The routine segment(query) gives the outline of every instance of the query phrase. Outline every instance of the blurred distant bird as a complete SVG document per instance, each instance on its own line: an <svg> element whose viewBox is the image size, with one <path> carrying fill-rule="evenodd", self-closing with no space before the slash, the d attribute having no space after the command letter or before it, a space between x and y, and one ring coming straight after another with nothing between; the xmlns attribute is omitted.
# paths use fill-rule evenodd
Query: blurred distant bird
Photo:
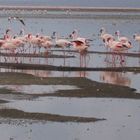
<svg viewBox="0 0 140 140"><path fill-rule="evenodd" d="M19 17L8 17L8 21L12 22L10 21L12 20L16 20L21 22L23 26L24 25L25 27L25 23L23 19Z"/></svg>

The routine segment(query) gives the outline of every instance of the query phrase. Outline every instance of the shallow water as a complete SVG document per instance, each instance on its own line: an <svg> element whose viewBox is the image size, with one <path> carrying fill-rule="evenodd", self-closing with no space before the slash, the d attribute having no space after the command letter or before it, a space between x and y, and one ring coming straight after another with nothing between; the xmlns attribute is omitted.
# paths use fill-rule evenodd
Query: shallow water
<svg viewBox="0 0 140 140"><path fill-rule="evenodd" d="M57 19L45 18L25 18L26 27L23 27L19 22L15 21L9 23L6 18L1 18L1 24L0 22L1 29L0 31L2 35L8 27L13 29L12 34L17 34L21 28L25 28L25 33L31 33L35 34L37 33L45 35L51 35L53 31L57 31L59 35L67 37L74 29L78 29L80 36L81 36L93 39L89 48L90 51L107 51L103 43L99 36L99 31L101 27L105 27L109 33L114 34L115 31L120 30L121 34L126 36L130 38L131 42L132 42L133 48L128 51L131 53L137 53L139 50L139 43L133 40L133 34L140 32L139 28L140 20L138 19L132 20L134 19L117 19L119 18L113 19L77 19L67 19L63 18L61 19L55 18ZM92 67L107 67L128 66L140 66L140 61L139 57L125 57L125 61L122 65L118 56L115 61L112 61L112 55L108 55L95 53L90 53L86 55L86 56L82 58L83 64L81 65L80 55L77 53L67 53L67 55L74 55L74 58L69 58L65 59L61 58L58 59L54 58L47 58L49 59L43 58L18 58L19 62L26 63L30 63L37 64L35 63L44 64L48 64L58 66L69 66ZM139 81L139 73L129 73L121 74L114 72L111 73L107 72L66 72L48 71L22 70L18 70L18 71L32 74L38 76L49 77L53 76L62 77L60 76L67 77L73 76L80 77L87 77L94 80L116 84L120 83L119 84L136 88L140 92ZM56 51L54 50L53 54L64 55L63 52ZM9 62L13 62L15 61L12 57ZM1 71L11 71L9 70L1 69ZM1 58L1 61L4 61L4 58ZM119 78L120 82L117 81ZM74 48L69 48L72 49ZM113 78L112 76L113 73Z"/></svg>
<svg viewBox="0 0 140 140"><path fill-rule="evenodd" d="M21 126L17 119L15 124L13 124L8 121L4 123L0 124L0 135L2 139L27 140L31 139L36 140L40 139L45 140L46 138L54 140L90 140L94 138L96 140L102 139L115 140L122 139L133 140L131 139L139 140L140 134L140 121L139 117L140 111L140 101L138 100L103 98L75 98L41 97L34 100L11 100L12 102L5 104L0 104L0 108L14 108L29 112L36 112L58 114L64 115L106 118L107 120L94 123L65 123L47 122L25 123L23 122ZM139 26L140 22L140 19L112 18L105 19L99 18L82 19L64 18L34 18L32 17L28 18L24 18L26 25L25 27L17 21L9 23L6 17L0 18L0 28L1 26L0 34L2 38L7 28L12 28L12 35L19 33L21 28L25 28L25 34L27 33L51 35L54 30L61 36L68 36L74 29L78 29L80 36L81 36L93 39L89 48L90 51L101 51L99 52L107 51L103 43L98 34L101 27L105 27L109 33L114 34L115 30L120 30L121 34L129 37L134 47L128 51L134 53L139 51L139 43L134 41L133 34L140 32ZM90 71L72 72L44 71L38 70L24 70L8 69L0 68L1 72L17 72L28 73L40 77L86 77L89 79L101 82L124 85L125 86L129 86L137 89L137 92L140 92L139 82L140 80L140 74L129 72L124 73L116 72L94 72ZM47 64L59 66L103 67L132 66L140 66L140 59L136 57L126 57L124 63L120 64L119 56L115 61L112 61L112 55L107 55L92 53L88 54L85 56L83 64L81 65L78 53L71 53L76 57L67 59L61 58L47 58L49 59L41 58L18 58L23 63L34 63ZM13 84L15 86L14 90L35 94L37 93L54 92L60 89L63 89L61 85L39 86L34 85L26 86L21 85L17 87ZM65 86L64 89L73 89L78 88L71 86ZM53 53L63 55L63 52L54 51ZM11 58L7 61L14 62L16 59ZM4 58L0 57L1 62L4 62ZM8 85L10 89L14 89Z"/></svg>
<svg viewBox="0 0 140 140"><path fill-rule="evenodd" d="M96 98L72 98L74 99L68 98L60 98L52 97L50 98L46 97L42 97L37 100L33 101L19 101L11 103L6 104L2 107L7 107L19 109L23 110L27 112L45 112L55 114L68 115L72 116L73 115L78 116L106 118L107 120L99 122L93 123L58 123L52 122L54 123L48 122L43 124L43 123L23 124L23 126L18 125L2 124L0 128L0 134L3 139L10 137L14 137L16 139L29 139L29 138L37 140L39 137L43 139L46 137L50 139L54 139L58 136L58 139L65 139L67 136L67 139L92 139L93 137L96 139L103 139L105 135L108 140L115 139L113 140L122 139L130 139L133 137L138 140L140 136L139 130L140 131L139 117L140 109L140 104L139 100L118 99ZM8 126L7 132L9 134L3 133L3 128L7 128ZM40 133L37 132L40 131Z"/></svg>

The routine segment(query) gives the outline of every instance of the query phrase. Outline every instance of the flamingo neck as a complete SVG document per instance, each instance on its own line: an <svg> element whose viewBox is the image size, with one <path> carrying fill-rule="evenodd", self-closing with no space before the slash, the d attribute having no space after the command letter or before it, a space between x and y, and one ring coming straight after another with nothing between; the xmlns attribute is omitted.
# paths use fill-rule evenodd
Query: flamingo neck
<svg viewBox="0 0 140 140"><path fill-rule="evenodd" d="M28 39L31 39L32 37L32 35L30 34L28 34Z"/></svg>
<svg viewBox="0 0 140 140"><path fill-rule="evenodd" d="M4 34L4 40L10 39L10 35L6 34L5 36Z"/></svg>

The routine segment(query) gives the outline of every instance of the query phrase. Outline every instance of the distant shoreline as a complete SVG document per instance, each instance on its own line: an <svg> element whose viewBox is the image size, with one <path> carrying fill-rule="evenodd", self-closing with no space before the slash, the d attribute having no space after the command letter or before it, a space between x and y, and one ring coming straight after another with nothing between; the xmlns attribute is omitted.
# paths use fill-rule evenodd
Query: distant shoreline
<svg viewBox="0 0 140 140"><path fill-rule="evenodd" d="M64 6L12 6L4 5L0 5L0 10L41 10L56 11L73 11L88 12L140 12L140 8L124 7L80 7Z"/></svg>

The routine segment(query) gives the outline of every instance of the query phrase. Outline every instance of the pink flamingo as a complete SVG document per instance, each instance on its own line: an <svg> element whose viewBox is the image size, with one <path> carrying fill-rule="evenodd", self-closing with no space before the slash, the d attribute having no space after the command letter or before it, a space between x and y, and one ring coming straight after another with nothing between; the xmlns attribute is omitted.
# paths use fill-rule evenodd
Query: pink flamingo
<svg viewBox="0 0 140 140"><path fill-rule="evenodd" d="M75 30L70 34L70 38L73 40L71 41L73 45L72 45L74 48L75 49L79 52L80 56L80 67L83 67L83 62L86 68L86 56L89 45L89 41L90 41L92 40L83 37L79 37L78 35L78 31L76 30Z"/></svg>
<svg viewBox="0 0 140 140"><path fill-rule="evenodd" d="M119 30L115 32L115 34L117 37L118 41L120 41L121 42L129 48L132 48L131 42L130 41L127 37L123 36L120 37L120 31Z"/></svg>
<svg viewBox="0 0 140 140"><path fill-rule="evenodd" d="M81 37L79 37L78 32L79 31L75 29L69 36L72 40L73 43L73 41L77 42L75 41L80 42L86 46L89 45L90 41L92 41L92 40L87 38Z"/></svg>
<svg viewBox="0 0 140 140"><path fill-rule="evenodd" d="M134 40L138 42L139 46L139 48L138 52L140 53L140 35L136 34L133 35ZM140 58L139 60L139 65L140 63Z"/></svg>
<svg viewBox="0 0 140 140"><path fill-rule="evenodd" d="M43 42L42 41L37 34L36 36L35 36L30 33L26 35L25 36L26 42L30 43L29 44L29 54L30 52L30 48L32 44L35 49L36 47L37 46L41 46L39 45ZM34 51L34 55L36 52L36 48ZM39 51L40 53L40 50Z"/></svg>
<svg viewBox="0 0 140 140"><path fill-rule="evenodd" d="M108 47L109 41L110 40L114 41L112 40L114 40L114 36L110 34L106 33L106 31L104 27L103 26L100 30L101 35L100 36L104 43L106 47Z"/></svg>
<svg viewBox="0 0 140 140"><path fill-rule="evenodd" d="M123 43L119 41L117 41L110 39L109 41L108 39L108 44L109 48L118 53L120 53L121 52L129 49L132 48L131 44L128 42ZM121 63L125 61L123 60L121 55L120 54L121 62Z"/></svg>
<svg viewBox="0 0 140 140"><path fill-rule="evenodd" d="M15 41L14 42L12 41L6 41L2 43L1 41L1 49L8 51L6 50L8 50L15 54L15 50L16 50L18 46L19 48L19 43ZM17 58L15 56L15 60L18 62ZM5 61L7 61L6 57L5 59L4 57Z"/></svg>
<svg viewBox="0 0 140 140"><path fill-rule="evenodd" d="M56 32L55 33L54 31L52 36L55 40L55 46L65 49L63 48L68 47L72 45L72 44L69 40L61 38L58 38L58 36Z"/></svg>
<svg viewBox="0 0 140 140"><path fill-rule="evenodd" d="M115 33L115 34L117 37L118 41L122 42L123 43L129 42L129 39L128 38L124 36L120 36L120 31L118 29Z"/></svg>
<svg viewBox="0 0 140 140"><path fill-rule="evenodd" d="M46 40L47 41L43 41L41 44L41 46L45 48L46 49L51 48L53 45L52 41Z"/></svg>
<svg viewBox="0 0 140 140"><path fill-rule="evenodd" d="M55 46L63 49L64 51L64 66L65 64L65 49L66 47L70 47L72 44L69 40L61 38L58 38L58 34L55 32L53 32L52 37L53 38L55 42L54 41Z"/></svg>
<svg viewBox="0 0 140 140"><path fill-rule="evenodd" d="M80 56L80 67L83 67L83 64L85 65L84 67L86 67L86 59L87 52L89 45L88 46L85 42L85 40L78 38L77 39L72 41L73 43L73 47L79 52Z"/></svg>
<svg viewBox="0 0 140 140"><path fill-rule="evenodd" d="M140 35L136 34L133 35L134 40L138 42L139 44L139 53L140 51Z"/></svg>
<svg viewBox="0 0 140 140"><path fill-rule="evenodd" d="M140 35L136 34L134 34L133 37L135 40L136 41L140 42Z"/></svg>
<svg viewBox="0 0 140 140"><path fill-rule="evenodd" d="M86 42L85 39L81 38L77 38L77 39L72 41L73 43L73 47L81 53L81 52L86 51L87 51L87 50L89 46Z"/></svg>

